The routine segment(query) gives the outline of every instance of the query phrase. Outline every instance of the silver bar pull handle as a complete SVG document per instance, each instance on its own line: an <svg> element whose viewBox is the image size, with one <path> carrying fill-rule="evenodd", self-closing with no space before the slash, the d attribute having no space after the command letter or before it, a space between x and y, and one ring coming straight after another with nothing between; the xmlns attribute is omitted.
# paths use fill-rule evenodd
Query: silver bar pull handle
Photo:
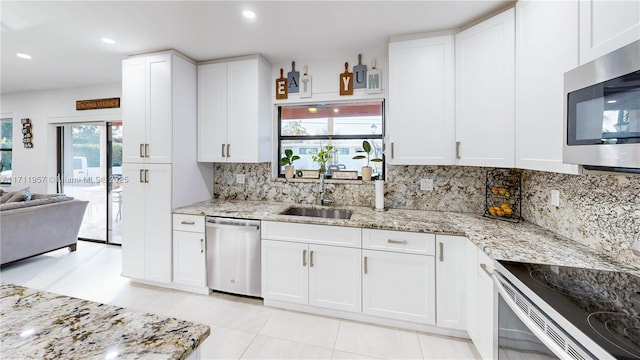
<svg viewBox="0 0 640 360"><path fill-rule="evenodd" d="M230 157L230 144L227 144L227 157Z"/></svg>
<svg viewBox="0 0 640 360"><path fill-rule="evenodd" d="M368 272L368 263L367 256L365 256L364 259L364 274L367 274Z"/></svg>
<svg viewBox="0 0 640 360"><path fill-rule="evenodd" d="M441 241L439 244L439 261L443 262L444 260L444 245Z"/></svg>
<svg viewBox="0 0 640 360"><path fill-rule="evenodd" d="M222 144L221 147L221 156L224 157L225 157L225 144Z"/></svg>
<svg viewBox="0 0 640 360"><path fill-rule="evenodd" d="M390 244L396 244L407 245L407 240L397 240L389 239L386 241Z"/></svg>
<svg viewBox="0 0 640 360"><path fill-rule="evenodd" d="M202 253L204 253L204 239L200 239L201 254Z"/></svg>
<svg viewBox="0 0 640 360"><path fill-rule="evenodd" d="M391 142L391 159L394 159L394 144L395 143Z"/></svg>
<svg viewBox="0 0 640 360"><path fill-rule="evenodd" d="M313 255L314 251L310 251L310 258L309 256L310 262L309 260L310 267L313 267L314 266L313 261Z"/></svg>
<svg viewBox="0 0 640 360"><path fill-rule="evenodd" d="M304 266L305 268L307 264L306 259L307 250L303 250L302 261L303 268Z"/></svg>
<svg viewBox="0 0 640 360"><path fill-rule="evenodd" d="M144 152L144 144L140 144L139 154L141 158L144 158L145 157Z"/></svg>
<svg viewBox="0 0 640 360"><path fill-rule="evenodd" d="M147 159L150 155L149 144L145 144L145 157L147 157Z"/></svg>
<svg viewBox="0 0 640 360"><path fill-rule="evenodd" d="M145 182L144 179L144 171L145 170L141 169L139 171L139 181L140 183L144 183Z"/></svg>
<svg viewBox="0 0 640 360"><path fill-rule="evenodd" d="M145 183L149 183L149 171L147 168L145 171Z"/></svg>
<svg viewBox="0 0 640 360"><path fill-rule="evenodd" d="M195 222L191 221L181 221L181 224L184 225L195 225Z"/></svg>
<svg viewBox="0 0 640 360"><path fill-rule="evenodd" d="M461 159L460 150L461 143L460 141L456 141L456 159Z"/></svg>
<svg viewBox="0 0 640 360"><path fill-rule="evenodd" d="M494 275L488 270L488 269L486 264L482 263L481 262L480 267L487 275L491 277L492 276Z"/></svg>

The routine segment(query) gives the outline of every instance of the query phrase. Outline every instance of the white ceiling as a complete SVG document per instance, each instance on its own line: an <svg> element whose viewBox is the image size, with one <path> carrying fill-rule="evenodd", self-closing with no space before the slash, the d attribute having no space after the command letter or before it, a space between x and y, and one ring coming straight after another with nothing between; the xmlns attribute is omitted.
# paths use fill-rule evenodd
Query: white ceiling
<svg viewBox="0 0 640 360"><path fill-rule="evenodd" d="M121 75L121 60L129 55L172 48L197 61L256 53L260 53L275 64L286 63L300 57L322 60L339 58L346 53L366 53L385 54L388 40L392 36L461 28L512 4L512 0L440 1L75 1L67 2L51 1L39 2L2 0L0 4L1 20L1 93L77 87L119 82ZM250 22L241 15L243 9L252 9L258 16ZM99 41L104 36L117 41L113 46ZM25 53L32 56L31 60L18 59L15 53Z"/></svg>

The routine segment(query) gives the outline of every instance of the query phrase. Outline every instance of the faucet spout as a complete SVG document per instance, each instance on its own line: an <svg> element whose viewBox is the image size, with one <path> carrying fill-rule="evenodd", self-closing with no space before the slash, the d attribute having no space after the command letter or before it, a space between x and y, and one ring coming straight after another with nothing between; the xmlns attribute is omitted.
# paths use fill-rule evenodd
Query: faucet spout
<svg viewBox="0 0 640 360"><path fill-rule="evenodd" d="M321 206L328 205L332 203L333 203L333 201L328 199L325 199L325 181L324 174L320 174L319 189L320 197L319 201Z"/></svg>

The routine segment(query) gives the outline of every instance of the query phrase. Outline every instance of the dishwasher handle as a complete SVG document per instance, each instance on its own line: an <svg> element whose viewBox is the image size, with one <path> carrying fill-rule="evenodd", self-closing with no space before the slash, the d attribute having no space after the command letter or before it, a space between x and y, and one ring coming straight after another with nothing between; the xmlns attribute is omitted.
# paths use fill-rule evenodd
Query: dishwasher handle
<svg viewBox="0 0 640 360"><path fill-rule="evenodd" d="M218 229L222 229L241 230L245 229L254 230L259 230L261 226L257 225L253 225L231 224L224 224L207 222L206 227Z"/></svg>
<svg viewBox="0 0 640 360"><path fill-rule="evenodd" d="M206 227L219 229L246 230L260 230L260 226L261 222L259 220L245 219L240 219L217 217L206 217Z"/></svg>

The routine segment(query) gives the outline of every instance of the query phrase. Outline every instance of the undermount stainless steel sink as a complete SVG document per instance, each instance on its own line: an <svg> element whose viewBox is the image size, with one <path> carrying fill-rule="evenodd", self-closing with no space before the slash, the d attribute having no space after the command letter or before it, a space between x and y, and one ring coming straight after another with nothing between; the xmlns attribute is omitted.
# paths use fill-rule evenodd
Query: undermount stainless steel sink
<svg viewBox="0 0 640 360"><path fill-rule="evenodd" d="M352 215L352 211L345 209L318 208L296 207L290 207L279 213L280 215L284 215L303 216L325 218L342 219L350 219Z"/></svg>

